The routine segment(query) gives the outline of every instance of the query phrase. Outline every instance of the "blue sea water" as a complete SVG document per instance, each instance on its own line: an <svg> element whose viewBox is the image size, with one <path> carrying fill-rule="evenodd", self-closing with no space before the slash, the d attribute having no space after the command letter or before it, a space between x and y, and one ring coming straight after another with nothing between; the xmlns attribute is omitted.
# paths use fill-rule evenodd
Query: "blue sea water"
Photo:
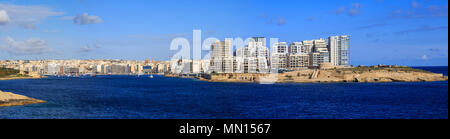
<svg viewBox="0 0 450 139"><path fill-rule="evenodd" d="M0 107L0 119L7 118L33 119L38 118L77 118L109 119L113 118L126 119L196 119L200 118L213 119L219 118L244 119L321 119L325 118L352 119L424 119L448 119L448 81L407 83L403 82L387 83L304 83L296 84L292 83L270 84L244 83L215 83L199 81L192 79L166 78L158 75L151 79L146 76L98 76L90 78L56 78L17 80L0 81L0 90L25 95L31 97L48 101L47 103L8 107ZM448 67L415 67L427 70L448 75Z"/></svg>

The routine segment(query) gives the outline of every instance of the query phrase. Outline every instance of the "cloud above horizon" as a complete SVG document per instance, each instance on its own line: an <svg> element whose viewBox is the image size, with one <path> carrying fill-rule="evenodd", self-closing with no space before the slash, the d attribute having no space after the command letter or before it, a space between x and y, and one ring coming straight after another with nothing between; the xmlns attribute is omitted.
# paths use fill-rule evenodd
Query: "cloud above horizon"
<svg viewBox="0 0 450 139"><path fill-rule="evenodd" d="M23 27L27 29L33 29L37 27L34 25L39 23L43 20L49 17L54 16L59 16L65 14L62 12L56 12L54 11L50 8L45 6L39 5L28 5L26 6L10 4L6 4L0 3L0 24L6 25L4 24L8 22L8 25L15 25Z"/></svg>
<svg viewBox="0 0 450 139"><path fill-rule="evenodd" d="M351 6L342 6L338 8L333 12L338 15L345 14L349 16L356 16L361 14L362 13L361 11L362 5L359 3L352 3Z"/></svg>
<svg viewBox="0 0 450 139"><path fill-rule="evenodd" d="M92 45L87 44L84 46L80 48L79 52L86 53L91 52L95 49L97 49L101 48L97 43L93 43Z"/></svg>
<svg viewBox="0 0 450 139"><path fill-rule="evenodd" d="M287 23L285 19L279 16L275 17L270 17L268 16L264 13L260 13L259 17L260 15L260 19L261 18L268 24L274 24L274 20L276 21L275 24L275 25L280 26L282 26L286 24Z"/></svg>
<svg viewBox="0 0 450 139"><path fill-rule="evenodd" d="M6 39L7 46L0 47L0 49L3 49L13 54L20 55L37 55L53 51L47 45L46 41L42 40L38 38L31 38L27 40L19 42L8 36Z"/></svg>
<svg viewBox="0 0 450 139"><path fill-rule="evenodd" d="M9 23L10 21L10 19L8 15L5 10L0 10L0 25L5 25Z"/></svg>
<svg viewBox="0 0 450 139"><path fill-rule="evenodd" d="M278 17L277 24L278 26L282 26L282 25L286 24L286 20L284 18Z"/></svg>
<svg viewBox="0 0 450 139"><path fill-rule="evenodd" d="M423 55L421 58L421 59L426 60L428 60L428 56L427 55Z"/></svg>
<svg viewBox="0 0 450 139"><path fill-rule="evenodd" d="M426 26L423 26L416 28L406 30L395 32L395 34L400 35L404 35L412 33L421 32L431 31L440 30L448 29L448 26L430 26L424 25Z"/></svg>
<svg viewBox="0 0 450 139"><path fill-rule="evenodd" d="M435 5L430 5L426 6L419 3L415 1L414 0L411 4L411 8L413 9L407 10L398 9L391 12L390 18L401 18L408 19L423 18L442 17L448 17L448 5L441 5L443 6Z"/></svg>
<svg viewBox="0 0 450 139"><path fill-rule="evenodd" d="M91 24L95 24L102 23L103 21L100 17L91 15L88 15L88 13L83 13L83 14L75 16L74 18L73 16L73 22L76 24L82 25Z"/></svg>

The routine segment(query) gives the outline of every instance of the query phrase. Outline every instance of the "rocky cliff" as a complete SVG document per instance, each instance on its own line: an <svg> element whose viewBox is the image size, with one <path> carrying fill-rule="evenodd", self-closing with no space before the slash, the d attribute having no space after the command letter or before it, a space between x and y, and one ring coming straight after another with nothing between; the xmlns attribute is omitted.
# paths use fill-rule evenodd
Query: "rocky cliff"
<svg viewBox="0 0 450 139"><path fill-rule="evenodd" d="M276 82L280 83L287 82L352 82L412 82L435 81L443 81L448 80L448 76L443 76L443 74L432 73L427 71L405 67L356 67L352 68L333 69L311 70L313 69L296 71L274 74L249 74L245 73L239 74L240 73L226 74L212 74L209 79L203 79L203 80L215 82Z"/></svg>
<svg viewBox="0 0 450 139"><path fill-rule="evenodd" d="M4 92L0 91L0 107L3 106L13 106L24 105L38 103L45 103L46 101L36 99L27 97L22 95L15 94L8 92Z"/></svg>

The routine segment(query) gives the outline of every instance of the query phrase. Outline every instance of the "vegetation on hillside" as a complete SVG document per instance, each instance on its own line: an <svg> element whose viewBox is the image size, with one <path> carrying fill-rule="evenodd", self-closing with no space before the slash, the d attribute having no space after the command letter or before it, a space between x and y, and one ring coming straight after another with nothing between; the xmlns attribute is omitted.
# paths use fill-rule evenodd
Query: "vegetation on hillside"
<svg viewBox="0 0 450 139"><path fill-rule="evenodd" d="M24 75L18 74L21 72L18 70L13 69L5 68L0 67L0 78L13 77L27 77Z"/></svg>

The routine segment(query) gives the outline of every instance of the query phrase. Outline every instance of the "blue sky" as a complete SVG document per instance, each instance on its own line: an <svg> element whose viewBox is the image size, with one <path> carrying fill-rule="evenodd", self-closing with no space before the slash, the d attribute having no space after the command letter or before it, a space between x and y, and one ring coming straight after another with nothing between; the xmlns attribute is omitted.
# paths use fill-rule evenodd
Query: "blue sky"
<svg viewBox="0 0 450 139"><path fill-rule="evenodd" d="M263 36L269 38L277 38L281 41L290 42L323 38L334 35L351 35L351 64L358 65L391 64L417 66L427 66L448 65L448 0L442 0L326 0L188 0L75 0L66 0L62 1L48 0L1 0L0 5L0 59L129 59L142 60L147 57L158 60L166 60L176 52L168 50L171 40L176 37L192 38L192 30L199 29L203 32L203 38L214 37L221 39L232 37L238 37L245 38L255 36Z"/></svg>

